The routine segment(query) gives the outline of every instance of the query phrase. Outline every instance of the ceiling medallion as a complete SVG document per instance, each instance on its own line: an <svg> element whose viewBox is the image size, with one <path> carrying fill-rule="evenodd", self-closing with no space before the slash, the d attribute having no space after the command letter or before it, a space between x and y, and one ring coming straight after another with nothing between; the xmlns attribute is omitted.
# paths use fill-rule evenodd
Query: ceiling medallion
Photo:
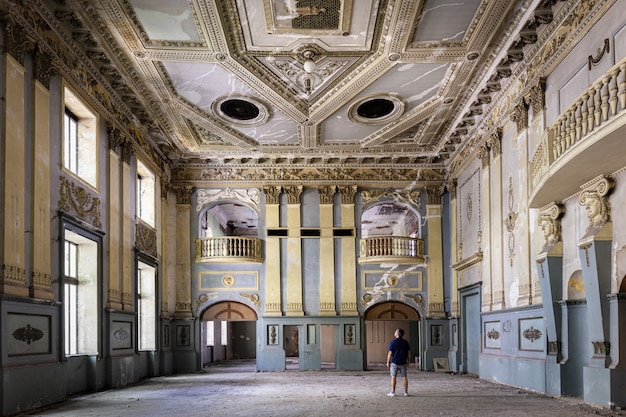
<svg viewBox="0 0 626 417"><path fill-rule="evenodd" d="M369 96L361 99L352 105L348 112L348 116L353 122L368 125L386 123L394 120L400 117L404 113L405 104L403 100L395 95L387 94L378 94L380 95Z"/></svg>
<svg viewBox="0 0 626 417"><path fill-rule="evenodd" d="M251 127L262 125L269 119L269 112L266 106L259 101L249 97L241 96L224 96L215 100L212 105L212 110L215 115L221 119L236 126Z"/></svg>

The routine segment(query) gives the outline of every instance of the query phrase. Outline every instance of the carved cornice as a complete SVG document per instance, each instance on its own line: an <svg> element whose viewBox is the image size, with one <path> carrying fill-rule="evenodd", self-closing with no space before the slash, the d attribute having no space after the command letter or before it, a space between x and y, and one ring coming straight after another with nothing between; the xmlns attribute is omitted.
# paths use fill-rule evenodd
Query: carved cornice
<svg viewBox="0 0 626 417"><path fill-rule="evenodd" d="M34 60L34 64L33 75L35 79L48 89L50 88L50 80L52 76L57 74L58 72L55 67L52 66L52 58L50 54L43 50L39 46L35 49Z"/></svg>
<svg viewBox="0 0 626 417"><path fill-rule="evenodd" d="M283 190L287 196L287 203L290 204L300 204L300 197L302 193L303 189L303 187L299 185L288 185L290 186L285 186L284 185Z"/></svg>
<svg viewBox="0 0 626 417"><path fill-rule="evenodd" d="M266 204L279 204L280 202L280 195L282 191L282 187L278 186L267 186L263 188L263 191L266 197Z"/></svg>
<svg viewBox="0 0 626 417"><path fill-rule="evenodd" d="M510 117L513 122L515 122L517 129L517 134L528 128L528 107L524 99L520 99L517 105L513 109Z"/></svg>
<svg viewBox="0 0 626 417"><path fill-rule="evenodd" d="M428 197L428 205L441 205L442 203L443 187L426 187L426 189Z"/></svg>
<svg viewBox="0 0 626 417"><path fill-rule="evenodd" d="M337 189L340 195L341 199L341 204L354 204L355 197L357 192L357 187L355 186L338 186Z"/></svg>
<svg viewBox="0 0 626 417"><path fill-rule="evenodd" d="M589 220L589 224L587 230L596 229L601 227L611 221L611 212L610 203L607 197L614 185L614 181L610 177L599 176L580 187L582 191L580 192L578 200L580 205L585 206Z"/></svg>
<svg viewBox="0 0 626 417"><path fill-rule="evenodd" d="M561 225L560 218L565 212L564 206L559 203L553 202L540 209L537 222L539 227L542 229L545 241L544 247L552 246L561 240Z"/></svg>
<svg viewBox="0 0 626 417"><path fill-rule="evenodd" d="M89 190L74 183L64 176L60 176L60 187L59 194L60 198L59 203L59 209L63 212L71 214L78 217L97 228L101 228L102 226L100 219L101 214L100 199L92 194Z"/></svg>
<svg viewBox="0 0 626 417"><path fill-rule="evenodd" d="M334 186L327 186L319 187L318 192L319 190L320 200L320 204L333 204L334 198L334 196L336 192L337 187L333 185Z"/></svg>
<svg viewBox="0 0 626 417"><path fill-rule="evenodd" d="M23 66L25 65L25 57L27 52L32 52L35 48L35 43L32 37L30 37L23 26L10 18L4 20L3 24L4 34L4 49L18 62Z"/></svg>
<svg viewBox="0 0 626 417"><path fill-rule="evenodd" d="M193 189L192 187L174 187L174 190L176 194L177 202L178 205L190 205L191 203L191 196Z"/></svg>

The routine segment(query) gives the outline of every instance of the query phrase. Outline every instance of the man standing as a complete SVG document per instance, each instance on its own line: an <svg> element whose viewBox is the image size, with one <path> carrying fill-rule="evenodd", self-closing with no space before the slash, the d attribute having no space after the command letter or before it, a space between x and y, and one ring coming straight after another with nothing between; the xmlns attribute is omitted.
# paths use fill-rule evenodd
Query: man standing
<svg viewBox="0 0 626 417"><path fill-rule="evenodd" d="M410 361L410 347L409 342L403 339L404 329L398 328L394 334L394 338L390 343L387 358L387 367L390 368L391 382L391 390L387 395L391 397L395 397L396 379L397 375L403 376L404 396L408 396L408 374L407 372Z"/></svg>

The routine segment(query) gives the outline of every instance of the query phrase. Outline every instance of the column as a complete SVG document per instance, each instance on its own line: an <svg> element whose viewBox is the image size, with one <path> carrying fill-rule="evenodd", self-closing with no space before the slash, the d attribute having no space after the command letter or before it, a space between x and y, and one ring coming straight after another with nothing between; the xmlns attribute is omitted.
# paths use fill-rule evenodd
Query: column
<svg viewBox="0 0 626 417"><path fill-rule="evenodd" d="M442 190L438 187L427 187L428 199L427 208L428 230L428 254L429 260L427 268L428 278L428 305L427 316L430 318L436 318L445 317L443 278L443 255L442 222L441 218L442 210Z"/></svg>
<svg viewBox="0 0 626 417"><path fill-rule="evenodd" d="M336 315L335 302L335 280L334 267L335 259L334 255L333 210L333 200L336 190L336 186L326 186L319 189L320 197L320 224L321 228L320 249L320 271L319 284L320 298L319 315Z"/></svg>
<svg viewBox="0 0 626 417"><path fill-rule="evenodd" d="M191 187L181 187L176 189L177 204L176 207L176 234L175 238L176 250L176 309L175 314L176 318L192 318L191 301L191 247L189 239L191 227L190 223L191 195L192 190Z"/></svg>
<svg viewBox="0 0 626 417"><path fill-rule="evenodd" d="M108 225L109 261L108 292L106 305L108 309L122 309L121 294L121 270L122 266L120 261L122 253L121 230L121 201L125 199L121 193L120 175L121 171L121 163L119 153L119 147L123 142L123 138L120 132L116 129L109 129L108 142L109 153L108 158L109 165L108 194Z"/></svg>
<svg viewBox="0 0 626 417"><path fill-rule="evenodd" d="M483 252L483 259L490 260L483 263L484 270L483 275L483 311L502 309L506 307L504 283L504 268L503 257L505 252L503 244L504 229L502 221L503 217L502 203L503 199L502 178L502 161L499 141L491 141L491 150L494 156L490 161L489 149L483 159L483 215L481 220L483 227L482 239L489 239L481 245Z"/></svg>
<svg viewBox="0 0 626 417"><path fill-rule="evenodd" d="M266 240L265 263L265 311L264 316L282 316L281 290L281 278L280 265L281 261L280 240L279 236L267 236ZM280 225L280 212L279 214L281 188L273 186L264 187L264 192L266 199L265 209L266 213L266 229L278 228Z"/></svg>
<svg viewBox="0 0 626 417"><path fill-rule="evenodd" d="M51 61L50 57L37 50L35 56L34 76L35 74L33 108L34 112L33 123L33 140L32 171L33 181L32 202L33 206L32 257L33 263L32 276L33 294L36 299L54 300L54 296L51 287L51 266L50 247L49 243L51 238L50 219L50 107L50 93L49 88Z"/></svg>
<svg viewBox="0 0 626 417"><path fill-rule="evenodd" d="M289 186L284 188L288 198L287 211L287 225L288 229L287 246L287 307L286 316L304 316L302 301L303 299L302 288L302 259L300 229L301 225L300 204L300 198L302 191L302 186Z"/></svg>
<svg viewBox="0 0 626 417"><path fill-rule="evenodd" d="M358 315L357 304L356 269L357 262L356 255L356 236L349 238L341 238L341 308L340 315L345 316L354 316ZM341 198L341 227L346 228L355 228L355 209L354 200L357 190L357 186L342 186L338 188Z"/></svg>

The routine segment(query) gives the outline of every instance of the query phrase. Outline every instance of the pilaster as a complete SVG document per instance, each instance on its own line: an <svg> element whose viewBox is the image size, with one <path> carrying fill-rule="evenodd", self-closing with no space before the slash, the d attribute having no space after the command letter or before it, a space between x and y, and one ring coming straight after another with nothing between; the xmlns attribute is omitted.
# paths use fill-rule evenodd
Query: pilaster
<svg viewBox="0 0 626 417"><path fill-rule="evenodd" d="M272 256L266 256L265 265L265 316L282 316L281 290L281 276L280 265L281 261L280 250L280 238L276 236L266 236L266 254L275 254ZM268 229L280 227L280 210L279 199L281 192L281 187L270 186L264 188L264 193L266 197L265 212L266 210L266 225Z"/></svg>
<svg viewBox="0 0 626 417"><path fill-rule="evenodd" d="M177 203L176 210L176 299L175 318L192 318L191 301L191 246L189 240L189 234L191 229L190 220L190 211L191 207L190 200L192 190L191 187L181 187L176 189Z"/></svg>
<svg viewBox="0 0 626 417"><path fill-rule="evenodd" d="M132 260L133 246L132 240L134 235L132 227L134 210L132 203L136 200L132 197L134 194L134 183L131 171L131 158L134 154L134 150L131 144L127 143L122 146L122 156L121 199L121 245L122 251L121 255L122 275L121 301L123 310L134 311L135 307L133 300L133 287L132 283L133 275L133 264Z"/></svg>
<svg viewBox="0 0 626 417"><path fill-rule="evenodd" d="M319 315L333 316L336 315L335 300L335 280L334 265L335 261L333 228L334 224L333 215L333 200L336 190L336 186L327 186L319 189L320 197L320 224L321 228L320 249L320 269L319 286L320 298Z"/></svg>
<svg viewBox="0 0 626 417"><path fill-rule="evenodd" d="M443 252L442 219L441 190L438 187L428 188L428 203L426 207L427 211L428 227L428 252L429 260L427 268L428 274L428 310L427 314L429 318L440 318L445 317L443 280Z"/></svg>
<svg viewBox="0 0 626 417"><path fill-rule="evenodd" d="M32 176L32 202L33 206L32 251L33 266L32 271L32 278L33 296L38 299L53 300L54 296L51 286L51 259L49 243L51 241L50 214L49 202L50 198L50 111L50 92L45 81L36 78L34 82L33 117L33 152L31 164ZM38 54L35 58L41 58ZM39 59L35 60L40 63Z"/></svg>
<svg viewBox="0 0 626 417"><path fill-rule="evenodd" d="M109 165L108 174L108 220L109 266L107 308L112 309L122 309L121 294L121 251L122 249L120 221L122 217L121 206L122 197L120 180L121 176L121 161L119 155L119 146L122 141L120 132L115 129L109 129L108 144L109 149L108 158Z"/></svg>
<svg viewBox="0 0 626 417"><path fill-rule="evenodd" d="M345 316L354 316L358 315L357 305L356 270L356 238L341 238L341 308L340 315ZM355 222L354 200L357 190L357 186L347 186L343 187L337 187L341 197L341 227L346 228L355 228Z"/></svg>
<svg viewBox="0 0 626 417"><path fill-rule="evenodd" d="M288 198L287 209L287 225L288 229L287 246L287 307L286 316L303 316L302 270L302 244L300 235L301 221L301 210L300 198L302 191L302 186L288 186L284 188Z"/></svg>
<svg viewBox="0 0 626 417"><path fill-rule="evenodd" d="M458 226L457 219L458 212L457 189L457 185L455 179L448 184L447 188L450 195L450 230L452 231L450 239L451 248L455 248L458 247L458 239L456 231ZM460 312L459 307L458 280L458 272L456 268L451 268L451 317L459 317ZM451 259L452 265L457 264L460 260L458 251L451 250Z"/></svg>
<svg viewBox="0 0 626 417"><path fill-rule="evenodd" d="M0 277L0 293L26 297L30 295L26 283L25 224L24 220L25 212L25 173L24 169L25 153L25 132L24 91L25 70L23 66L9 54L5 53L4 60L6 67L3 72L4 78L4 89L2 93L4 100L3 113L4 125L3 162L1 166L4 186L2 194L2 225L3 239L1 259L2 270Z"/></svg>

